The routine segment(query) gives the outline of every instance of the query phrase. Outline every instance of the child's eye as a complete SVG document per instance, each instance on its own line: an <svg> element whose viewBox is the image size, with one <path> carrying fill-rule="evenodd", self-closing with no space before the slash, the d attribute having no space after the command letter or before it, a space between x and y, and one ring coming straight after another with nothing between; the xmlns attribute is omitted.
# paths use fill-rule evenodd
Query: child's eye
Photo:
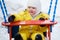
<svg viewBox="0 0 60 40"><path fill-rule="evenodd" d="M33 9L36 9L34 6Z"/></svg>
<svg viewBox="0 0 60 40"><path fill-rule="evenodd" d="M32 8L30 6L27 8Z"/></svg>

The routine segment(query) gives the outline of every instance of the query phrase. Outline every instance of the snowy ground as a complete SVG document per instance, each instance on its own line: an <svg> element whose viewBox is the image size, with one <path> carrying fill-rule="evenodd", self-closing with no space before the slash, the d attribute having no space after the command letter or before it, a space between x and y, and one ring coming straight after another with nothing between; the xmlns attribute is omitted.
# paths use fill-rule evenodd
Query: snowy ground
<svg viewBox="0 0 60 40"><path fill-rule="evenodd" d="M6 0L5 1L8 11L8 13L12 13L19 12L22 6L23 5L25 4L25 6L22 8L25 8L26 4L25 3L26 3L25 0L24 1L24 2L21 0ZM60 29L60 14L59 16L60 10L60 2L59 4L60 0L58 0L58 2L56 14L56 18L54 19L59 23L57 24L53 27L53 30L51 34L51 40L60 40L60 31L59 33ZM0 40L9 40L9 37L7 32L7 28L2 26L1 23L4 19L3 20L3 16L0 8ZM41 0L41 3L42 7L41 7L43 12L47 13L48 12L49 4L50 0ZM53 13L54 6L55 0L53 0L52 11L50 12ZM51 14L50 13L51 18L50 16L51 20L52 18ZM19 2L21 1L21 3ZM23 4L21 5L19 4ZM11 5L10 6L10 4L11 4Z"/></svg>

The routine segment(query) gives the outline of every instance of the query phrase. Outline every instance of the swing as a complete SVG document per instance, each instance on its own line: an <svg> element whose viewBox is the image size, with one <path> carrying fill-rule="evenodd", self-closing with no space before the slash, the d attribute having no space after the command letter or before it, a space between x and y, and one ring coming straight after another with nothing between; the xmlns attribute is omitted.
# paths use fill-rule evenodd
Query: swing
<svg viewBox="0 0 60 40"><path fill-rule="evenodd" d="M56 0L55 3L53 15L52 19L53 17L52 21L54 22L55 21L55 17L56 11L58 0ZM50 15L52 4L53 0L51 0L48 12L48 15ZM50 32L52 32L52 25L50 28Z"/></svg>
<svg viewBox="0 0 60 40"><path fill-rule="evenodd" d="M11 40L11 35L12 37L11 33L11 29L13 25L26 25L26 24L30 25L39 25L44 24L48 26L49 27L48 31L49 29L49 33L51 29L50 29L50 25L53 25L57 23L57 22L54 21L56 12L57 0L56 0L55 7L54 6L54 11L53 20L52 21L48 21L48 20L42 21L42 24L41 21L36 20L38 21L33 20L31 21L27 21L28 22L27 24L25 20L25 23L24 24L20 24L20 22L15 22L9 23L6 21L6 17L2 6L1 4L1 0L0 3L3 14L5 22L2 23L2 25L7 26L11 26L9 27L10 29L10 40ZM50 14L52 2L54 0L51 0L51 2L48 14ZM6 14L7 16L7 13L6 6L4 6ZM4 0L2 0L3 4L4 5L5 5ZM35 22L33 23L29 23L30 22ZM47 21L49 22L47 23L46 24ZM49 40L51 40L50 37ZM22 22L21 21L21 23L22 23ZM14 24L14 23L15 23L16 24ZM38 24L36 24L36 23L37 23Z"/></svg>

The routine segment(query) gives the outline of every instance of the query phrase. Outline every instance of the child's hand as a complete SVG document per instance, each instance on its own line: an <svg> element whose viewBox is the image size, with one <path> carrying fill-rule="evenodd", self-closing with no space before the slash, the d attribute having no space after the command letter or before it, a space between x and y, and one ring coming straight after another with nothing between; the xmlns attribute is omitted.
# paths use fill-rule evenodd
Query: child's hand
<svg viewBox="0 0 60 40"><path fill-rule="evenodd" d="M43 18L39 18L39 20L46 20ZM47 26L45 25L39 25L42 27Z"/></svg>
<svg viewBox="0 0 60 40"><path fill-rule="evenodd" d="M39 18L39 20L46 20L43 18Z"/></svg>
<svg viewBox="0 0 60 40"><path fill-rule="evenodd" d="M15 18L14 14L13 16L12 14L8 19L9 22L13 22Z"/></svg>

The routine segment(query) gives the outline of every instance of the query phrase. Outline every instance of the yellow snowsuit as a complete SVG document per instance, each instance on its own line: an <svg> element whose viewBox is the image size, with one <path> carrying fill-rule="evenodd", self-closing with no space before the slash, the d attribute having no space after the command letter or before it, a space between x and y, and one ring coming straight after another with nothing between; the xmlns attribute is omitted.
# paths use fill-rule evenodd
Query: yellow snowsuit
<svg viewBox="0 0 60 40"><path fill-rule="evenodd" d="M39 34L42 36L42 40L45 40L43 33L44 32L47 30L47 26L42 27L39 25L23 25L21 26L20 24L19 32L18 33L22 36L23 40L28 40L26 39L30 37L32 40L35 40L36 35ZM32 17L28 11L25 11L21 12L17 14L13 14L15 17L14 21L21 21L30 20L34 19L32 20L39 20L40 18L49 19L49 18L48 14L42 13L41 13L36 16L35 17L35 18Z"/></svg>

